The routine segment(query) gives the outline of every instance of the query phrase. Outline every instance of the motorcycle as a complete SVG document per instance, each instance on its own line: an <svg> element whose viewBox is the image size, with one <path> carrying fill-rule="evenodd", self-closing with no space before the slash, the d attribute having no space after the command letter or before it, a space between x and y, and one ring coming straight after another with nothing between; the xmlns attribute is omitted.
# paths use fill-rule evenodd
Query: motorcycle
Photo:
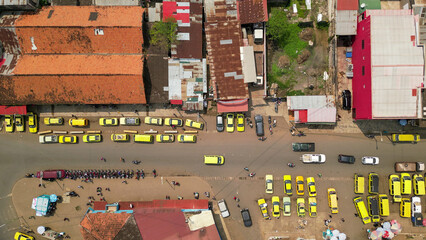
<svg viewBox="0 0 426 240"><path fill-rule="evenodd" d="M132 161L133 164L137 165L141 163L141 161Z"/></svg>
<svg viewBox="0 0 426 240"><path fill-rule="evenodd" d="M293 163L288 163L288 165L290 168L294 168L295 166L295 164Z"/></svg>
<svg viewBox="0 0 426 240"><path fill-rule="evenodd" d="M194 195L195 199L199 199L199 193L198 192L194 192Z"/></svg>
<svg viewBox="0 0 426 240"><path fill-rule="evenodd" d="M271 116L268 116L268 123L271 124Z"/></svg>
<svg viewBox="0 0 426 240"><path fill-rule="evenodd" d="M264 136L263 137L259 137L258 140L260 141L264 141L268 138Z"/></svg>
<svg viewBox="0 0 426 240"><path fill-rule="evenodd" d="M250 172L248 176L251 177L253 177L257 174L255 172L251 172L251 174Z"/></svg>
<svg viewBox="0 0 426 240"><path fill-rule="evenodd" d="M276 119L273 119L273 127L275 128L277 123Z"/></svg>
<svg viewBox="0 0 426 240"><path fill-rule="evenodd" d="M296 135L299 137L306 136L303 132L300 132Z"/></svg>

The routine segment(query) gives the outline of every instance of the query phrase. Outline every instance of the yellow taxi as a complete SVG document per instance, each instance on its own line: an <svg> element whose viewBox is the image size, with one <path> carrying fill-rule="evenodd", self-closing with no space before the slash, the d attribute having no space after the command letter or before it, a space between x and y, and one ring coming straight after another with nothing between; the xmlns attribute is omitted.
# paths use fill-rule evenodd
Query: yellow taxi
<svg viewBox="0 0 426 240"><path fill-rule="evenodd" d="M234 132L234 114L230 113L229 112L226 116L226 131L229 132Z"/></svg>
<svg viewBox="0 0 426 240"><path fill-rule="evenodd" d="M19 132L24 132L25 128L25 121L23 116L19 114L16 114L14 117L14 118L16 129Z"/></svg>
<svg viewBox="0 0 426 240"><path fill-rule="evenodd" d="M37 115L31 112L29 112L27 113L28 117L29 131L31 133L37 133L38 131Z"/></svg>
<svg viewBox="0 0 426 240"><path fill-rule="evenodd" d="M327 189L328 197L328 203L332 214L337 214L338 212L338 203L336 190L333 188L329 188Z"/></svg>
<svg viewBox="0 0 426 240"><path fill-rule="evenodd" d="M284 191L287 195L291 196L292 194L292 186L291 175L284 175L283 177Z"/></svg>
<svg viewBox="0 0 426 240"><path fill-rule="evenodd" d="M245 130L245 118L243 114L237 114L237 131L240 132L244 132Z"/></svg>
<svg viewBox="0 0 426 240"><path fill-rule="evenodd" d="M393 201L396 202L401 202L401 186L400 179L398 175L393 174L389 176L389 187L390 195L393 196Z"/></svg>
<svg viewBox="0 0 426 240"><path fill-rule="evenodd" d="M379 203L379 212L380 216L386 217L389 216L389 200L386 194L380 194L378 195Z"/></svg>
<svg viewBox="0 0 426 240"><path fill-rule="evenodd" d="M16 232L14 238L14 240L34 240L35 238L31 236L24 234L25 233Z"/></svg>
<svg viewBox="0 0 426 240"><path fill-rule="evenodd" d="M310 197L315 197L317 195L316 190L315 180L314 177L308 177L307 180L307 184L308 192Z"/></svg>
<svg viewBox="0 0 426 240"><path fill-rule="evenodd" d="M265 190L266 188L265 192L268 194L272 194L273 192L273 175L266 175L265 178Z"/></svg>
<svg viewBox="0 0 426 240"><path fill-rule="evenodd" d="M412 185L412 180L410 174L406 173L401 173L401 194L406 195L410 195L412 191L411 188L412 188L411 183Z"/></svg>
<svg viewBox="0 0 426 240"><path fill-rule="evenodd" d="M280 217L280 208L279 197L277 196L273 196L272 199L272 216L278 218Z"/></svg>
<svg viewBox="0 0 426 240"><path fill-rule="evenodd" d="M223 156L215 155L204 155L204 163L207 165L223 165L224 163L224 158Z"/></svg>
<svg viewBox="0 0 426 240"><path fill-rule="evenodd" d="M179 134L177 137L179 142L182 143L196 143L197 139L197 136L196 135L186 134Z"/></svg>
<svg viewBox="0 0 426 240"><path fill-rule="evenodd" d="M118 123L118 118L100 118L99 121L99 125L102 126L117 126L119 122Z"/></svg>
<svg viewBox="0 0 426 240"><path fill-rule="evenodd" d="M83 142L88 143L101 142L102 138L102 135L98 134L88 134L83 136Z"/></svg>
<svg viewBox="0 0 426 240"><path fill-rule="evenodd" d="M165 118L164 123L166 126L170 126L181 127L183 124L183 120L178 118Z"/></svg>
<svg viewBox="0 0 426 240"><path fill-rule="evenodd" d="M297 176L296 179L296 191L297 195L304 195L304 180L303 176Z"/></svg>
<svg viewBox="0 0 426 240"><path fill-rule="evenodd" d="M411 203L410 199L406 198L402 198L400 205L400 216L404 218L410 218L411 216Z"/></svg>
<svg viewBox="0 0 426 240"><path fill-rule="evenodd" d="M317 217L317 202L315 197L309 197L308 199L309 209L309 213L310 217Z"/></svg>
<svg viewBox="0 0 426 240"><path fill-rule="evenodd" d="M81 118L73 118L75 119L70 119L69 121L69 125L75 127L83 127L88 125L89 121L87 119Z"/></svg>
<svg viewBox="0 0 426 240"><path fill-rule="evenodd" d="M174 142L174 135L172 134L160 134L156 135L156 141L160 143L169 143Z"/></svg>
<svg viewBox="0 0 426 240"><path fill-rule="evenodd" d="M306 211L305 205L305 201L304 198L297 198L297 202L296 200L297 206L297 212L299 217L305 217Z"/></svg>
<svg viewBox="0 0 426 240"><path fill-rule="evenodd" d="M413 177L413 182L414 194L418 196L426 195L425 194L425 182L423 176L419 174L414 174Z"/></svg>
<svg viewBox="0 0 426 240"><path fill-rule="evenodd" d="M361 197L355 197L353 200L355 207L357 211L358 215L361 219L364 224L367 224L371 222L371 219L369 215L364 202Z"/></svg>
<svg viewBox="0 0 426 240"><path fill-rule="evenodd" d="M365 180L363 176L359 174L355 173L354 178L354 192L357 194L363 194L364 192L364 182Z"/></svg>
<svg viewBox="0 0 426 240"><path fill-rule="evenodd" d="M420 141L420 135L418 134L392 134L392 141L395 142L402 142L400 143L407 142L416 143Z"/></svg>
<svg viewBox="0 0 426 240"><path fill-rule="evenodd" d="M5 115L5 128L6 132L10 133L14 131L14 121L12 116L10 115Z"/></svg>
<svg viewBox="0 0 426 240"><path fill-rule="evenodd" d="M194 121L190 119L186 119L185 124L185 126L201 130L203 129L204 125L203 123Z"/></svg>
<svg viewBox="0 0 426 240"><path fill-rule="evenodd" d="M162 119L162 118L146 117L145 116L144 122L145 124L152 125L156 125L161 126L163 124ZM170 118L168 118L169 123L170 122Z"/></svg>
<svg viewBox="0 0 426 240"><path fill-rule="evenodd" d="M46 117L48 118L44 118L44 124L47 125L62 125L64 123L64 119L61 117Z"/></svg>
<svg viewBox="0 0 426 240"><path fill-rule="evenodd" d="M268 213L267 206L265 199L259 199L258 202L259 207L261 212L264 219L268 219L269 221L270 217Z"/></svg>
<svg viewBox="0 0 426 240"><path fill-rule="evenodd" d="M63 136L65 135L61 135L60 137L59 135L59 143L68 143L73 144L77 143L77 136L67 135Z"/></svg>
<svg viewBox="0 0 426 240"><path fill-rule="evenodd" d="M131 139L130 138L129 134L111 134L111 140L114 142L127 142Z"/></svg>

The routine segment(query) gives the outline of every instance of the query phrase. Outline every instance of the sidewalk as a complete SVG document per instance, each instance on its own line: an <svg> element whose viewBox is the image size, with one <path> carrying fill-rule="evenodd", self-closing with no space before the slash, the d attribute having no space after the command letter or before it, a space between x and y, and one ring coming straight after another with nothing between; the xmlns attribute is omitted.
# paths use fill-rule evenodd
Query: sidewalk
<svg viewBox="0 0 426 240"><path fill-rule="evenodd" d="M12 200L17 213L23 226L36 232L37 226L45 226L59 232L64 232L72 237L72 239L81 239L80 229L79 224L88 208L87 204L89 196L93 196L97 202L102 197L97 195L96 188L101 186L103 195L108 203L112 203L122 201L150 201L156 199L165 199L166 194L175 200L179 195L186 199L194 199L193 192L200 192L200 199L205 199L204 192L210 192L210 196L214 195L208 183L197 177L162 177L160 176L156 178L146 176L144 180L126 179L128 184L121 183L124 179L94 179L94 183L84 183L79 180L76 181L67 179L53 182L43 181L45 188L38 187L39 179L31 178L25 178L18 181L15 185L12 191ZM35 210L31 208L32 199L44 194L55 194L63 198L62 202L57 204L57 208L53 215L48 217L30 217L35 215ZM69 191L74 191L80 195L80 197L67 197L63 195ZM174 186L170 184L171 180L179 182L181 186ZM34 234L39 239L43 239L39 234ZM84 189L77 188L80 184ZM67 217L70 221L63 221ZM110 191L104 189L108 187Z"/></svg>

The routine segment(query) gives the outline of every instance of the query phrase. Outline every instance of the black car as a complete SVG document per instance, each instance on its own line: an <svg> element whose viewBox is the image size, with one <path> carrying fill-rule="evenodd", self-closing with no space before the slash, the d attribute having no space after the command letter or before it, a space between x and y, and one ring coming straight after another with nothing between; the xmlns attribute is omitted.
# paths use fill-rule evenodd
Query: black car
<svg viewBox="0 0 426 240"><path fill-rule="evenodd" d="M246 208L241 210L241 213L245 227L249 227L252 226L252 222L250 214L248 209Z"/></svg>
<svg viewBox="0 0 426 240"><path fill-rule="evenodd" d="M293 151L298 152L314 152L315 150L315 143L292 143L292 147Z"/></svg>
<svg viewBox="0 0 426 240"><path fill-rule="evenodd" d="M223 132L224 130L224 120L223 115L217 115L216 118L216 127L218 132Z"/></svg>
<svg viewBox="0 0 426 240"><path fill-rule="evenodd" d="M256 115L254 119L255 120L256 132L257 136L264 136L264 130L263 117L260 115Z"/></svg>
<svg viewBox="0 0 426 240"><path fill-rule="evenodd" d="M351 155L346 155L340 154L338 157L338 162L343 163L345 163L354 164L355 160L355 157Z"/></svg>
<svg viewBox="0 0 426 240"><path fill-rule="evenodd" d="M351 110L351 92L348 90L344 90L342 93L342 108L345 110Z"/></svg>

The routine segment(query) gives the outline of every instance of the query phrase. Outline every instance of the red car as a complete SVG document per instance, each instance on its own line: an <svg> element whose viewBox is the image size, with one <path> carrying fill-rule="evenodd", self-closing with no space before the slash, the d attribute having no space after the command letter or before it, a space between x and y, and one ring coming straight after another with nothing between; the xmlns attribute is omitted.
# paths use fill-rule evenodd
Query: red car
<svg viewBox="0 0 426 240"><path fill-rule="evenodd" d="M48 179L61 179L65 178L65 171L63 170L44 170L46 171L41 171L37 172L36 176L37 178Z"/></svg>

